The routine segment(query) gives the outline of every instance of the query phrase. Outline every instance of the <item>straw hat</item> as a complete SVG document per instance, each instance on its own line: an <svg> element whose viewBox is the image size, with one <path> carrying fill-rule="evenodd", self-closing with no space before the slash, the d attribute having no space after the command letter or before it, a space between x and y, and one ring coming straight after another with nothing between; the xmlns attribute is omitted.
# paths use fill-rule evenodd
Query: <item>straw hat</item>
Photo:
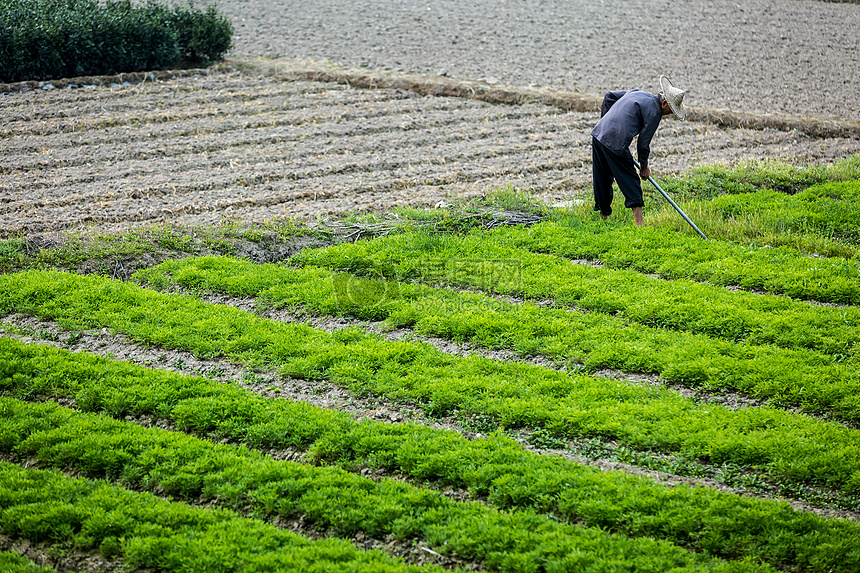
<svg viewBox="0 0 860 573"><path fill-rule="evenodd" d="M674 87L669 79L664 74L660 78L660 83L661 91L668 103L671 110L676 117L681 120L684 120L686 112L683 107L683 99L686 92Z"/></svg>

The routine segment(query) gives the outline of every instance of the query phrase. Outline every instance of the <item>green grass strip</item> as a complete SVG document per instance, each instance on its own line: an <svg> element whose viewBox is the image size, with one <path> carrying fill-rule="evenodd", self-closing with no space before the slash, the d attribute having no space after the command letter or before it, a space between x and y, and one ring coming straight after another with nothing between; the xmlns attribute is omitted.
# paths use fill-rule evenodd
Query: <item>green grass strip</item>
<svg viewBox="0 0 860 573"><path fill-rule="evenodd" d="M448 355L428 345L406 341L389 342L351 328L329 334L303 325L278 323L226 306L207 304L188 296L167 295L103 277L75 275L53 271L29 271L0 277L0 312L27 312L79 328L110 328L148 344L190 351L201 357L223 355L251 364L269 364L279 367L283 374L311 379L324 377L359 394L370 394L419 403L430 415L443 415L457 410L491 416L499 428L538 427L560 436L594 436L612 438L634 449L678 453L691 458L767 469L774 477L820 484L855 492L860 491L860 447L855 430L767 407L733 411L720 406L695 403L674 391L556 371L527 364L500 362L474 356L460 357Z"/></svg>
<svg viewBox="0 0 860 573"><path fill-rule="evenodd" d="M701 334L725 340L759 345L770 344L789 349L809 349L843 359L854 358L860 345L860 308L813 307L806 303L779 296L729 291L721 287L687 280L659 280L628 269L608 269L573 263L566 258L533 252L524 246L519 234L538 233L546 226L538 225L530 229L508 228L472 232L462 236L433 234L423 230L321 249L303 251L292 258L293 262L345 271L364 276L402 281L440 282L539 300L550 299L562 305L574 305L587 310L620 316L643 325Z"/></svg>
<svg viewBox="0 0 860 573"><path fill-rule="evenodd" d="M6 551L8 552L0 552L0 571L7 573L56 573L52 567L43 567L36 564L31 560L20 554Z"/></svg>
<svg viewBox="0 0 860 573"><path fill-rule="evenodd" d="M685 208L694 220L704 227L709 239L719 238L743 244L788 246L810 254L858 259L860 227L856 214L860 208L860 153L841 162L842 172L835 177L838 181L826 181L827 177L814 177L803 180L794 179L794 175L768 177L766 164L752 165L750 170L742 167L735 173L716 173L707 167L695 170L679 178L667 177L662 183L669 194L677 198L681 195L706 196L714 199L709 201L698 200L688 201ZM649 217L650 224L678 228L678 215L666 205L656 217ZM742 178L761 178L752 185L737 184L737 174ZM759 167L765 167L762 173L757 173Z"/></svg>
<svg viewBox="0 0 860 573"><path fill-rule="evenodd" d="M794 351L771 346L756 346L712 339L704 336L649 327L595 313L586 314L528 304L516 304L475 293L463 293L421 285L366 279L314 267L292 268L218 257L176 259L137 273L133 279L162 290L177 285L190 289L258 297L263 304L278 307L302 307L324 314L345 314L364 319L386 320L393 327L409 326L419 333L460 341L466 340L490 348L510 348L526 355L543 354L561 363L582 363L586 369L615 368L632 372L655 372L668 382L720 391L728 389L770 401L776 407L789 405L860 423L860 384L857 369L845 364L834 364L828 356L810 351Z"/></svg>
<svg viewBox="0 0 860 573"><path fill-rule="evenodd" d="M811 165L799 166L775 159L754 160L729 166L716 164L696 167L679 175L664 177L662 184L670 193L698 199L754 192L760 190L775 190L787 195L798 194L809 188L831 182L860 181L860 152L828 165Z"/></svg>
<svg viewBox="0 0 860 573"><path fill-rule="evenodd" d="M717 197L710 203L722 219L738 219L753 212L765 222L762 226L799 234L817 234L836 237L850 244L857 245L860 241L860 222L857 217L860 207L860 181L829 182L813 186L794 194L781 193L769 190Z"/></svg>
<svg viewBox="0 0 860 573"><path fill-rule="evenodd" d="M105 557L121 556L129 570L144 569L171 572L206 571L226 571L391 572L443 571L439 568L408 566L378 551L363 552L345 541L336 539L312 541L258 520L245 518L229 510L209 510L163 500L151 494L132 492L104 482L70 478L55 472L23 468L0 461L0 530L10 537L32 541L68 544L81 550L98 549Z"/></svg>
<svg viewBox="0 0 860 573"><path fill-rule="evenodd" d="M765 570L758 567L732 566L648 537L634 539L608 533L598 527L566 525L528 511L501 512L476 502L456 502L437 493L390 480L373 481L336 468L308 466L292 462L276 461L240 447L214 444L200 439L89 414L80 414L54 405L34 404L0 398L2 448L28 458L34 455L40 465L83 472L86 477L116 479L134 489L160 490L187 501L214 502L235 510L248 509L262 518L302 519L308 524L332 528L346 536L362 531L379 538L392 534L396 539L420 541L443 553L483 564L486 569L498 571L547 570L601 571L734 570Z"/></svg>
<svg viewBox="0 0 860 573"><path fill-rule="evenodd" d="M526 228L510 226L496 232L494 239L522 249L573 259L600 259L607 268L634 270L645 273L657 273L669 279L685 278L725 286L736 286L751 290L762 290L801 299L848 304L860 304L860 268L855 260L841 258L811 257L787 246L763 248L716 240L703 241L698 237L663 228L623 226L612 226L571 215ZM724 199L739 201L737 196Z"/></svg>
<svg viewBox="0 0 860 573"><path fill-rule="evenodd" d="M457 433L408 424L395 425L353 420L345 414L285 400L268 400L244 390L202 378L150 370L123 362L0 338L3 393L17 396L71 398L84 410L107 413L121 419L127 416L154 416L174 422L178 428L217 439L227 438L264 451L287 447L309 449L309 459L353 467L366 464L440 487L467 488L499 509L536 511L563 522L601 528L636 537L653 537L726 559L755 558L779 567L833 567L835 571L851 571L860 564L860 525L792 510L788 504L732 495L705 488L665 487L645 478L587 467L554 457L535 455L501 434L471 441ZM145 429L78 414L54 406L30 405L6 398L3 402L0 447L20 455L37 456L44 462L107 476L137 487L160 488L172 496L217 498L265 517L273 512L302 513L347 533L363 528L373 534L388 532L426 536L434 543L456 538L431 525L438 521L418 517L448 504L429 492L412 494L405 486L388 483L377 485L331 468L315 468L273 461L240 448L199 441L191 437ZM317 506L316 490L327 486L349 492L364 491L367 499L344 493ZM387 497L403 494L398 504L369 499L374 492ZM286 471L297 483L281 487L273 484ZM119 435L115 438L97 438L112 427ZM167 451L168 443L182 452L174 455ZM534 516L532 525L548 526ZM471 539L479 535L467 526ZM414 516L415 523L397 515Z"/></svg>

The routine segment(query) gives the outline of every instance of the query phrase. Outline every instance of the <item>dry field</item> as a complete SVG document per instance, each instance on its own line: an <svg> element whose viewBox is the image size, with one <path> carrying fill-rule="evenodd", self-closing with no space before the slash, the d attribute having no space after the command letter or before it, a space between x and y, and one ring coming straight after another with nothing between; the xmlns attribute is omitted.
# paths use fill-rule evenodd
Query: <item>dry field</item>
<svg viewBox="0 0 860 573"><path fill-rule="evenodd" d="M218 0L219 7L232 19L236 28L234 55L317 59L346 65L419 72L524 86L535 84L596 95L611 89L657 90L659 74L666 74L689 93L689 104L714 109L860 121L856 92L860 81L860 4L814 0L631 0L620 1L590 0Z"/></svg>
<svg viewBox="0 0 860 573"><path fill-rule="evenodd" d="M163 222L214 223L226 216L252 222L287 216L307 220L353 212L382 211L396 205L431 206L442 200L478 195L495 186L511 185L527 189L552 204L587 195L590 178L589 131L598 118L593 104L572 112L539 103L476 101L470 97L431 96L408 88L418 72L430 83L459 78L520 91L537 84L593 100L609 89L636 87L653 90L661 72L689 91L688 104L699 110L697 122L664 121L653 144L657 177L703 164L775 157L795 162L828 162L860 151L860 108L856 104L860 55L860 5L802 0L677 2L638 0L617 5L586 0L533 2L504 0L459 1L221 0L217 6L236 26L231 60L243 70L143 82L79 81L77 85L104 84L93 88L38 90L0 95L0 237L92 227L105 230ZM272 67L313 70L325 62L402 77L384 89L370 89L307 74L265 74L245 59L262 56ZM848 132L768 128L771 114L848 125ZM725 114L747 114L748 121L716 122L711 120Z"/></svg>
<svg viewBox="0 0 860 573"><path fill-rule="evenodd" d="M285 217L308 220L354 212L383 211L397 205L425 207L508 185L526 189L552 204L587 197L590 183L590 131L599 116L593 111L567 111L544 103L498 104L469 97L425 95L421 90L396 88L360 89L345 83L309 81L300 74L272 73L265 68L303 70L301 62L268 62L242 66L243 72L224 65L220 71L137 83L94 79L51 89L37 89L0 96L0 237L78 229L120 230L133 226L159 223L212 224L225 218L257 222ZM721 127L709 122L664 121L652 146L656 176L704 164L776 157L801 162L826 162L860 151L858 137L821 137L796 130Z"/></svg>

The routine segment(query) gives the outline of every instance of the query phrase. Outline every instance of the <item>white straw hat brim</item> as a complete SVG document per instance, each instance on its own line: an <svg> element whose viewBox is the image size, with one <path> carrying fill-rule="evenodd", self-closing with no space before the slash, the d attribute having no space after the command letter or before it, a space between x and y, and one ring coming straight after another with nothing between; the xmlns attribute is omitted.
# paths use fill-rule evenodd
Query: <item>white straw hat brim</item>
<svg viewBox="0 0 860 573"><path fill-rule="evenodd" d="M684 120L686 113L683 106L683 99L686 92L674 87L669 79L664 74L660 78L660 84L661 90L671 110L676 117L681 120Z"/></svg>

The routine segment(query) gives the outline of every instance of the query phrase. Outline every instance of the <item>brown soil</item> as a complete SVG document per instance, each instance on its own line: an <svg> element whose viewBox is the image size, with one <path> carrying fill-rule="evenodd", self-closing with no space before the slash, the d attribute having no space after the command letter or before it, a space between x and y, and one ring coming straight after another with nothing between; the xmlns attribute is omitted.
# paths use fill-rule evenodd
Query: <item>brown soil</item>
<svg viewBox="0 0 860 573"><path fill-rule="evenodd" d="M0 96L0 141L0 237L86 228L117 230L155 223L217 224L229 221L259 222L284 217L308 220L354 212L384 211L399 205L426 207L457 198L479 196L494 187L513 186L527 189L549 203L563 203L587 195L590 182L590 129L598 118L594 111L568 112L541 103L493 104L471 98L423 95L403 88L354 89L349 85L290 79L296 75L271 76L256 72L227 71L125 85L33 90ZM828 162L860 151L860 138L842 137L820 138L795 130L724 128L709 123L668 121L663 124L652 146L656 176L703 164L782 156L792 161Z"/></svg>
<svg viewBox="0 0 860 573"><path fill-rule="evenodd" d="M590 178L589 131L596 121L595 104L606 90L637 87L655 92L662 72L688 92L694 122L665 121L653 143L655 176L677 172L697 165L774 157L796 162L830 162L860 151L860 108L855 97L860 71L860 4L799 0L722 0L679 4L665 0L638 0L627 2L476 0L457 1L331 0L273 3L266 0L220 0L217 7L235 24L234 49L227 55L247 72L205 76L187 72L110 78L104 86L0 94L0 237L92 227L111 229L164 222L213 224L223 220L261 221L284 216L308 220L351 212L385 211L398 204L425 207L453 198L480 195L489 188L508 184L527 189L552 204L586 196ZM319 71L321 62L333 62L368 72L372 85L382 72L395 79L378 85L423 87L417 91L392 88L367 90L358 73L315 75L326 82L307 81L314 73L269 77L240 61L244 57L292 58L270 61L276 69ZM55 83L58 88L106 83L96 77ZM496 106L474 99L493 92L492 101L540 102ZM556 101L559 93L579 97L579 105L562 111L571 98ZM427 97L426 93L460 94L472 97ZM451 78L467 78L457 88L451 89Z"/></svg>
<svg viewBox="0 0 860 573"><path fill-rule="evenodd" d="M856 90L860 82L860 5L809 0L629 0L622 2L587 0L306 0L283 2L267 0L219 0L218 7L233 19L236 29L234 55L251 56L270 54L288 58L308 58L347 65L421 72L524 86L535 84L601 96L607 90L637 88L655 92L660 74L667 74L679 88L688 89L688 105L753 113L772 113L860 121Z"/></svg>

